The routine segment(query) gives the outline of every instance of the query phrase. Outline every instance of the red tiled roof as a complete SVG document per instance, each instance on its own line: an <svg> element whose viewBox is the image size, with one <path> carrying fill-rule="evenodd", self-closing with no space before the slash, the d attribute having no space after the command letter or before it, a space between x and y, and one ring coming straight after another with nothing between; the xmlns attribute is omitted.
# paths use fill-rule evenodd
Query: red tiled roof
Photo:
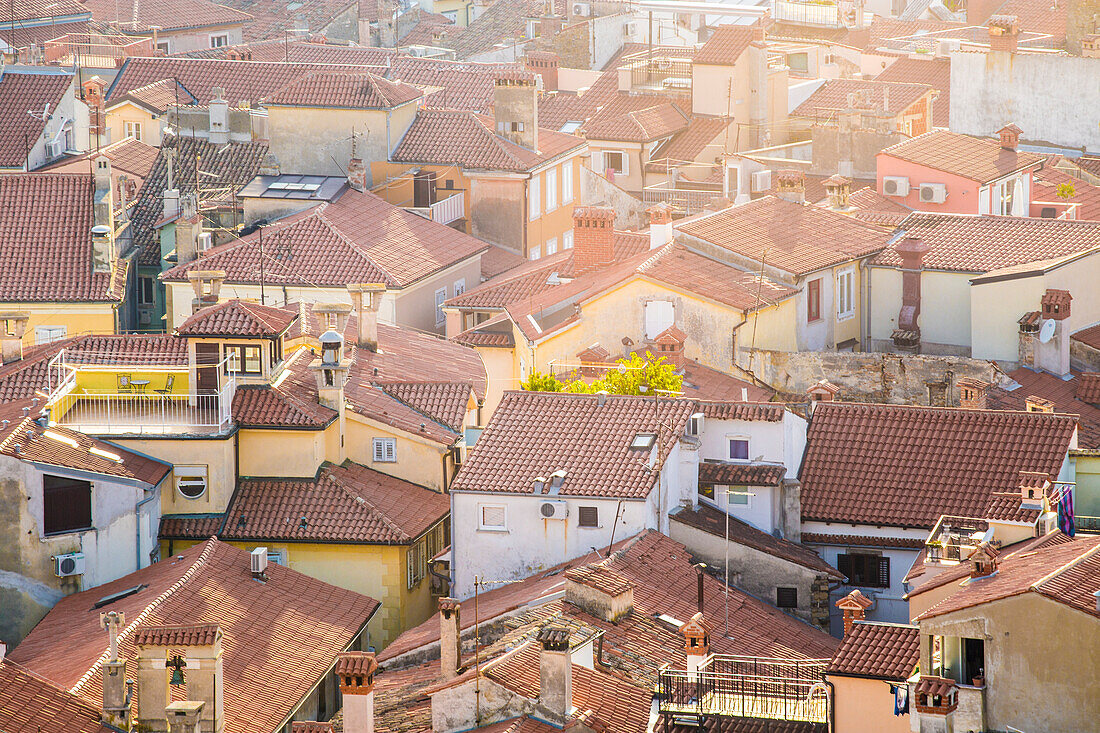
<svg viewBox="0 0 1100 733"><path fill-rule="evenodd" d="M232 416L240 426L257 428L270 427L314 430L326 428L337 416L336 411L319 403L315 376L310 367L315 358L310 349L304 348L295 351L288 357L284 368L289 374L278 383L270 385L240 385L234 395L232 405Z"/></svg>
<svg viewBox="0 0 1100 733"><path fill-rule="evenodd" d="M705 366L694 360L685 359L680 363L683 374L683 381L681 389L685 397L698 400L710 400L733 401L746 399L756 402L767 402L776 394L773 390L732 376L718 370Z"/></svg>
<svg viewBox="0 0 1100 733"><path fill-rule="evenodd" d="M777 486L783 478L786 469L783 465L760 464L717 463L704 461L699 464L698 471L698 480L700 484L742 485L747 486Z"/></svg>
<svg viewBox="0 0 1100 733"><path fill-rule="evenodd" d="M222 0L224 4L250 14L253 18L244 28L243 37L245 41L253 41L263 39L275 39L281 48L286 41L286 31L304 27L318 34L334 22L338 24L340 16L346 12L351 13L352 22L356 22L352 8L355 4L355 0L306 0L292 10L288 9L286 3L278 0ZM290 54L293 61L302 59ZM275 60L282 60L284 55L279 55Z"/></svg>
<svg viewBox="0 0 1100 733"><path fill-rule="evenodd" d="M849 197L849 205L859 210L854 216L861 221L894 227L900 224L912 211L894 200L881 194L873 187L867 186L852 192Z"/></svg>
<svg viewBox="0 0 1100 733"><path fill-rule="evenodd" d="M982 183L986 183L1023 169L1037 167L1043 160L1042 156L1024 151L1013 151L1002 148L998 140L979 138L943 130L934 130L883 149L879 154L889 156Z"/></svg>
<svg viewBox="0 0 1100 733"><path fill-rule="evenodd" d="M340 466L325 464L315 479L241 479L226 512L226 522L220 533L222 539L236 541L335 542L407 545L449 514L450 499L445 495L348 461Z"/></svg>
<svg viewBox="0 0 1100 733"><path fill-rule="evenodd" d="M817 545L830 545L852 547L884 547L902 549L915 549L924 547L924 540L917 539L882 537L878 536L874 537L848 534L831 534L804 532L800 536L803 543Z"/></svg>
<svg viewBox="0 0 1100 733"><path fill-rule="evenodd" d="M597 563L578 567L567 570L564 575L567 580L595 589L612 596L618 596L633 588L634 584L630 580L619 574L602 563Z"/></svg>
<svg viewBox="0 0 1100 733"><path fill-rule="evenodd" d="M818 555L814 550L782 538L777 538L723 512L700 502L696 509L680 508L669 515L671 519L724 539L728 535L730 541L749 547L835 578L844 578L842 574Z"/></svg>
<svg viewBox="0 0 1100 733"><path fill-rule="evenodd" d="M695 54L693 60L694 64L715 65L734 65L751 44L753 39L753 28L749 26L737 25L723 25L716 28L710 37Z"/></svg>
<svg viewBox="0 0 1100 733"><path fill-rule="evenodd" d="M483 242L447 226L429 220L390 204L375 194L348 189L337 201L324 203L274 223L263 230L265 282L313 287L344 287L350 282L384 282L395 288L405 287L450 266L475 256L488 247ZM260 271L259 231L240 239L212 248L196 261L169 269L160 276L167 281L186 281L189 270L225 270L228 283L258 283Z"/></svg>
<svg viewBox="0 0 1100 733"><path fill-rule="evenodd" d="M1041 513L1038 508L1027 508L1022 506L1020 491L1014 492L995 492L991 495L988 507L981 515L983 519L1001 521L1022 522L1034 525Z"/></svg>
<svg viewBox="0 0 1100 733"><path fill-rule="evenodd" d="M407 382L403 383L378 383L378 387L395 398L424 413L432 416L440 422L456 431L461 430L471 396L472 386L469 382Z"/></svg>
<svg viewBox="0 0 1100 733"><path fill-rule="evenodd" d="M402 55L392 59L387 74L388 78L416 86L425 92L425 107L468 111L490 114L493 108L494 88L496 75L502 71L520 71L523 67L521 63L481 63L424 58Z"/></svg>
<svg viewBox="0 0 1100 733"><path fill-rule="evenodd" d="M584 147L585 141L574 136L540 128L538 140L539 150L534 151L511 142L495 132L492 119L479 113L457 110L424 109L420 111L390 158L396 162L461 166L466 169L528 171L569 152L576 151Z"/></svg>
<svg viewBox="0 0 1100 733"><path fill-rule="evenodd" d="M673 167L692 162L711 164L721 157L725 151L733 152L729 137L736 143L736 122L730 119L698 117L690 120L688 127L675 135L666 143L653 152L647 165L647 170L659 172L665 170L666 166Z"/></svg>
<svg viewBox="0 0 1100 733"><path fill-rule="evenodd" d="M1100 403L1100 373L1094 372L1087 372L1078 375L1075 395L1078 400L1094 405Z"/></svg>
<svg viewBox="0 0 1100 733"><path fill-rule="evenodd" d="M986 509L991 493L1015 489L1021 471L1039 471L1056 475L1065 459L1077 422L1075 417L1038 413L909 406L826 402L817 404L807 432L807 445L801 471L802 517L807 520L832 521L891 526L931 528L942 514L977 516Z"/></svg>
<svg viewBox="0 0 1100 733"><path fill-rule="evenodd" d="M564 469L566 477L560 488L561 495L645 498L653 487L656 475L646 463L652 451L660 451L661 458L654 467L659 470L694 409L694 403L686 400L663 400L656 411L645 398L613 395L604 398L593 395L527 392L506 392L471 454L452 483L451 491L489 492L534 494L534 480ZM637 433L659 433L660 448L637 450L629 448ZM658 429L658 422L671 428Z"/></svg>
<svg viewBox="0 0 1100 733"><path fill-rule="evenodd" d="M185 539L204 540L217 535L225 517L221 514L181 514L177 515L162 515L158 535L158 539Z"/></svg>
<svg viewBox="0 0 1100 733"><path fill-rule="evenodd" d="M183 322L176 330L178 334L183 336L272 338L280 336L287 331L298 315L284 309L235 299L202 309Z"/></svg>
<svg viewBox="0 0 1100 733"><path fill-rule="evenodd" d="M926 84L902 83L877 80L847 79L828 80L795 109L791 112L792 116L819 118L834 118L838 112L848 108L848 94L864 94L864 100L860 108L871 109L882 107L885 98L888 112L899 114L926 96L933 89Z"/></svg>
<svg viewBox="0 0 1100 733"><path fill-rule="evenodd" d="M355 71L382 71L397 54L397 50L384 48L340 45L305 39L287 41L281 27L277 32L277 36L266 40L247 40L262 32L263 18L247 25L244 31L245 43L213 49L203 49L175 54L173 58L212 59L233 59L234 54L240 59L258 62L332 64L358 67ZM297 19L287 17L284 9L277 21L294 23ZM255 4L260 0L240 0ZM273 3L278 0L266 0Z"/></svg>
<svg viewBox="0 0 1100 733"><path fill-rule="evenodd" d="M47 0L23 0L12 5L4 17L5 22L15 23L22 21L58 18L70 16L82 16L88 13L87 8L78 0L58 0L58 2L51 2Z"/></svg>
<svg viewBox="0 0 1100 733"><path fill-rule="evenodd" d="M827 669L826 674L889 680L899 682L907 680L913 673L919 662L919 627L910 625L877 623L857 621L843 639Z"/></svg>
<svg viewBox="0 0 1100 733"><path fill-rule="evenodd" d="M723 420L740 420L777 422L782 421L786 410L785 406L778 403L756 402L748 402L732 400L724 402L710 401L705 401L698 404L706 417Z"/></svg>
<svg viewBox="0 0 1100 733"><path fill-rule="evenodd" d="M199 624L195 625L141 626L134 631L134 644L139 645L180 646L207 646L215 643L220 632L219 624Z"/></svg>
<svg viewBox="0 0 1100 733"><path fill-rule="evenodd" d="M1073 177L1064 171L1047 163L1034 174L1032 184L1032 201L1077 204L1076 219L1093 221L1100 220L1100 186L1093 185L1081 179ZM1064 199L1058 195L1060 185L1072 186L1074 194Z"/></svg>
<svg viewBox="0 0 1100 733"><path fill-rule="evenodd" d="M209 541L104 585L63 598L8 657L99 707L102 702L99 664L108 654L105 635L99 625L100 611L124 612L129 623L119 636L119 657L134 658L134 631L141 626L187 624L219 624L223 633L225 733L252 733L257 730L274 730L309 693L330 668L339 652L346 650L378 608L378 601L325 583L276 564L268 565L266 583L252 580L248 552L214 540ZM138 586L142 589L98 609L97 600ZM262 696L255 695L256 680L271 680ZM302 629L309 629L309 643L302 643Z"/></svg>
<svg viewBox="0 0 1100 733"><path fill-rule="evenodd" d="M1049 5L1039 0L1007 0L995 10L994 15L1017 16L1021 33L1026 32L1043 33L1051 36L1050 43L1056 47L1060 47L1065 44L1067 33L1068 7L1067 3L1053 3Z"/></svg>
<svg viewBox="0 0 1100 733"><path fill-rule="evenodd" d="M923 267L931 269L984 273L1015 266L1057 259L1092 249L1100 245L1100 222L1090 222L1019 217L979 216L913 212L900 225L906 236L920 238L929 248L923 259ZM874 265L900 266L901 260L895 245L887 248L873 260Z"/></svg>
<svg viewBox="0 0 1100 733"><path fill-rule="evenodd" d="M56 39L69 34L89 34L92 25L87 19L69 23L54 23L47 25L20 25L17 19L14 31L8 21L11 15L5 15L5 22L6 28L0 30L0 39L8 45L17 49L24 49L34 46L44 46L45 42ZM86 10L81 12L90 19L90 14Z"/></svg>
<svg viewBox="0 0 1100 733"><path fill-rule="evenodd" d="M678 244L673 244L639 266L637 273L681 291L699 295L746 312L770 305L795 295L797 291L758 273L741 270L725 264Z"/></svg>
<svg viewBox="0 0 1100 733"><path fill-rule="evenodd" d="M445 46L453 49L459 59L468 58L491 50L499 44L507 42L510 49L513 41L521 41L526 38L527 28L527 20L539 18L544 14L546 6L545 0L496 0L483 9L465 30L450 36L441 43ZM560 17L565 15L564 0L553 0L554 13Z"/></svg>
<svg viewBox="0 0 1100 733"><path fill-rule="evenodd" d="M119 259L111 272L94 272L92 266L92 241L94 182L90 175L52 173L0 174L0 241L5 245L0 251L0 302L116 302L122 300L123 288L117 277L126 271L125 261Z"/></svg>
<svg viewBox="0 0 1100 733"><path fill-rule="evenodd" d="M604 140L646 142L665 138L688 129L689 117L675 104L664 100L650 105L648 99L620 95L603 107L585 123L581 131L588 140Z"/></svg>
<svg viewBox="0 0 1100 733"><path fill-rule="evenodd" d="M1088 449L1100 448L1100 408L1090 402L1088 391L1081 395L1082 384L1095 384L1096 379L1074 371L1070 380L1064 380L1048 373L1021 368L1007 374L1019 387L1009 390L999 386L989 388L986 393L987 405L995 409L1012 410L1025 410L1028 397L1034 395L1052 401L1056 412L1078 415L1078 447Z"/></svg>
<svg viewBox="0 0 1100 733"><path fill-rule="evenodd" d="M762 259L768 266L797 275L804 275L837 264L872 254L885 248L889 236L880 229L862 223L842 214L767 196L744 204L689 220L677 226L679 232L755 261Z"/></svg>
<svg viewBox="0 0 1100 733"><path fill-rule="evenodd" d="M162 33L178 30L227 25L242 25L253 19L250 14L207 0L124 0L120 3L113 0L84 0L85 7L92 12L94 21L103 24L116 24L124 32L152 33L155 27Z"/></svg>
<svg viewBox="0 0 1100 733"><path fill-rule="evenodd" d="M162 79L129 91L125 94L112 96L109 108L128 101L136 103L158 114L163 114L170 106L179 105L192 105L199 102L184 86L173 79Z"/></svg>
<svg viewBox="0 0 1100 733"><path fill-rule="evenodd" d="M523 716L480 727L478 730L482 733L554 733L559 729L551 725L527 716Z"/></svg>
<svg viewBox="0 0 1100 733"><path fill-rule="evenodd" d="M263 100L266 106L290 106L359 109L391 109L418 99L421 95L420 91L408 85L390 81L369 73L351 74L347 73L314 71L290 82Z"/></svg>
<svg viewBox="0 0 1100 733"><path fill-rule="evenodd" d="M0 729L8 733L110 733L116 729L100 723L101 703L93 705L16 663L8 659L0 661L0 698L5 702L0 707Z"/></svg>
<svg viewBox="0 0 1100 733"><path fill-rule="evenodd" d="M1072 339L1092 348L1100 350L1100 325L1096 325L1071 334Z"/></svg>
<svg viewBox="0 0 1100 733"><path fill-rule="evenodd" d="M73 74L37 69L29 71L7 69L0 79L0 168L23 168L26 163L28 152L27 145L34 146L44 132L48 117L43 117L44 111L55 111L73 81Z"/></svg>
<svg viewBox="0 0 1100 733"><path fill-rule="evenodd" d="M931 86L937 93L933 103L932 114L932 123L934 127L946 128L949 124L950 100L950 59L946 57L914 58L908 55L895 60L873 80L887 82L917 83ZM881 19L876 17L875 23Z"/></svg>

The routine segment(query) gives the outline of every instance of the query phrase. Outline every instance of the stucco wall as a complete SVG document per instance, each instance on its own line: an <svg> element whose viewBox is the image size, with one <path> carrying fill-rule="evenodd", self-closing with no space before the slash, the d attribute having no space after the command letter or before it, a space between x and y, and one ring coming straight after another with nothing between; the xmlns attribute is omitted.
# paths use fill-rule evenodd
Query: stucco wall
<svg viewBox="0 0 1100 733"><path fill-rule="evenodd" d="M581 166L580 183L580 203L588 205L602 205L612 207L616 212L615 228L623 230L629 229L640 230L648 226L649 217L645 211L646 205L616 184L609 181L602 175L586 166Z"/></svg>
<svg viewBox="0 0 1100 733"><path fill-rule="evenodd" d="M422 440L393 427L348 411L346 425L346 445L348 459L383 473L394 476L419 485L439 491L443 490L443 454L448 450L446 446L426 439ZM373 457L373 440L375 438L396 438L396 462L374 462Z"/></svg>
<svg viewBox="0 0 1100 733"><path fill-rule="evenodd" d="M864 733L871 730L877 733L910 733L910 715L894 716L895 700L888 681L832 675L827 675L827 679L834 684L833 707L834 733Z"/></svg>
<svg viewBox="0 0 1100 733"><path fill-rule="evenodd" d="M169 47L169 53L175 54L185 52L211 50L211 36L220 35L227 35L227 41L226 46L240 45L243 41L243 22L233 25L210 27L204 27L200 30L185 30L178 32L167 33L162 30L157 37L160 42L168 41Z"/></svg>
<svg viewBox="0 0 1100 733"><path fill-rule="evenodd" d="M942 171L897 158L886 153L880 153L877 157L877 191L883 192L883 180L885 176L905 176L909 182L909 192L906 197L888 197L912 209L937 213L951 213L974 214L979 212L978 182ZM920 187L924 183L945 183L947 195L944 202L939 204L922 202L919 197Z"/></svg>
<svg viewBox="0 0 1100 733"><path fill-rule="evenodd" d="M1095 83L1100 76L1100 59L1039 54L1025 54L956 52L951 54L951 92L950 129L960 133L988 136L1010 121L1022 128L1025 139L1096 151L1100 150L1100 84Z"/></svg>
<svg viewBox="0 0 1100 733"><path fill-rule="evenodd" d="M471 233L476 237L526 255L525 226L528 208L526 179L515 178L472 177L471 182Z"/></svg>
<svg viewBox="0 0 1100 733"><path fill-rule="evenodd" d="M972 347L971 326L971 290L970 281L977 273L969 273L926 270L921 272L921 312L918 322L921 330L922 348L930 353L950 352L951 347L968 356ZM871 335L873 342L889 341L897 323L902 301L902 273L898 268L870 267ZM1015 317L1022 315L1023 309Z"/></svg>
<svg viewBox="0 0 1100 733"><path fill-rule="evenodd" d="M463 260L416 283L400 291L394 296L395 320L398 324L422 331L443 334L445 322L436 320L435 292L440 289L445 290L446 299L456 295L456 285L461 284L464 292L481 283L481 256L477 255Z"/></svg>
<svg viewBox="0 0 1100 733"><path fill-rule="evenodd" d="M207 491L197 499L186 499L176 491L174 476L170 476L162 485L160 502L163 514L190 513L223 513L226 509L236 485L235 436L231 435L223 438L141 439L120 439L115 442L129 449L143 453L175 465L207 465Z"/></svg>

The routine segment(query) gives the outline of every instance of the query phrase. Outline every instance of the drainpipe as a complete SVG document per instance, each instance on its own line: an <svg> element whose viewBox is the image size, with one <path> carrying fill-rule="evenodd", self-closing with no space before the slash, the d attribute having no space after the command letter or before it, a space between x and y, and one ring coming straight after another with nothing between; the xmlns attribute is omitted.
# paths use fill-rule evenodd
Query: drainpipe
<svg viewBox="0 0 1100 733"><path fill-rule="evenodd" d="M165 479L163 479L158 484L151 489L148 496L138 501L135 505L135 540L136 566L135 570L139 570L143 567L141 561L141 536L140 513L141 507L157 498L157 492Z"/></svg>

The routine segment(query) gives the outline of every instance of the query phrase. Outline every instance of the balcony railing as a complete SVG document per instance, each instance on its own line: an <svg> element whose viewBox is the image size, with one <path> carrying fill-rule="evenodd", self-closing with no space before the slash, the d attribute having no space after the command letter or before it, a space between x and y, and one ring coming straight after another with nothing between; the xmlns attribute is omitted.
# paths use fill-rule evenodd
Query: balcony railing
<svg viewBox="0 0 1100 733"><path fill-rule="evenodd" d="M43 58L46 64L55 64L70 65L78 62L81 66L97 68L107 68L120 66L125 59L134 56L151 56L156 53L152 37L137 37L122 35L85 34L68 34L44 43Z"/></svg>
<svg viewBox="0 0 1100 733"><path fill-rule="evenodd" d="M434 203L430 207L432 221L443 224L449 224L465 217L465 206L464 191L458 191L450 196Z"/></svg>

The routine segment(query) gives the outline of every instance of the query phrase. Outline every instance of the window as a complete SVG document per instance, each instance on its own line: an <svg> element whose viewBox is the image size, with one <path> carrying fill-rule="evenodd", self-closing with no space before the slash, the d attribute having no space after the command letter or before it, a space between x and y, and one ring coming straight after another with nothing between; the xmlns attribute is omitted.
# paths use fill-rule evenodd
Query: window
<svg viewBox="0 0 1100 733"><path fill-rule="evenodd" d="M552 168L547 170L545 174L546 182L546 203L545 208L546 212L553 211L557 206L557 168Z"/></svg>
<svg viewBox="0 0 1100 733"><path fill-rule="evenodd" d="M151 305L155 303L154 294L154 282L153 278L147 277L139 277L137 292L139 305Z"/></svg>
<svg viewBox="0 0 1100 733"><path fill-rule="evenodd" d="M546 241L546 247L545 252L547 256L554 254L557 250L557 237L554 237Z"/></svg>
<svg viewBox="0 0 1100 733"><path fill-rule="evenodd" d="M442 325L445 321L445 315L443 309L443 305L447 297L447 290L445 287L436 290L434 296L436 325Z"/></svg>
<svg viewBox="0 0 1100 733"><path fill-rule="evenodd" d="M789 587L776 587L776 606L779 608L797 608L797 588Z"/></svg>
<svg viewBox="0 0 1100 733"><path fill-rule="evenodd" d="M66 335L67 330L66 326L37 326L35 329L35 344L47 344L60 339Z"/></svg>
<svg viewBox="0 0 1100 733"><path fill-rule="evenodd" d="M674 304L670 301L660 300L652 300L645 303L645 336L651 340L673 325L675 316Z"/></svg>
<svg viewBox="0 0 1100 733"><path fill-rule="evenodd" d="M850 585L867 587L888 588L890 584L890 559L879 555L860 553L838 554L837 568L841 573L848 577Z"/></svg>
<svg viewBox="0 0 1100 733"><path fill-rule="evenodd" d="M562 234L562 249L565 250L571 249L573 246L574 233L571 228Z"/></svg>
<svg viewBox="0 0 1100 733"><path fill-rule="evenodd" d="M157 51L166 54L170 54L170 46L169 41L159 41L156 45Z"/></svg>
<svg viewBox="0 0 1100 733"><path fill-rule="evenodd" d="M424 535L411 546L407 553L407 588L411 590L423 580L428 574L428 569L432 558L444 549L444 526L441 522Z"/></svg>
<svg viewBox="0 0 1100 733"><path fill-rule="evenodd" d="M465 291L465 283L464 278L455 281L453 286L453 290L454 296L462 295Z"/></svg>
<svg viewBox="0 0 1100 733"><path fill-rule="evenodd" d="M587 507L583 506L578 508L578 527L599 527L598 511L598 507Z"/></svg>
<svg viewBox="0 0 1100 733"><path fill-rule="evenodd" d="M845 320L855 316L855 301L854 297L855 285L855 272L853 268L849 268L838 273L837 280L837 316L838 320Z"/></svg>
<svg viewBox="0 0 1100 733"><path fill-rule="evenodd" d="M708 499L713 502L715 499L715 488L713 484L700 484L698 488L698 493L699 497Z"/></svg>
<svg viewBox="0 0 1100 733"><path fill-rule="evenodd" d="M176 465L175 470L177 491L184 497L188 499L198 499L206 493L208 470L207 465Z"/></svg>
<svg viewBox="0 0 1100 733"><path fill-rule="evenodd" d="M506 507L502 505L487 505L483 504L479 506L479 529L502 531L506 529Z"/></svg>
<svg viewBox="0 0 1100 733"><path fill-rule="evenodd" d="M529 260L536 260L541 258L541 246L537 245L532 245L529 250Z"/></svg>
<svg viewBox="0 0 1100 733"><path fill-rule="evenodd" d="M804 52L787 54L787 66L794 72L808 73L808 54Z"/></svg>
<svg viewBox="0 0 1100 733"><path fill-rule="evenodd" d="M565 204L572 202L574 197L573 188L573 165L572 161L567 161L562 167L562 203Z"/></svg>
<svg viewBox="0 0 1100 733"><path fill-rule="evenodd" d="M626 157L624 153L620 151L603 151L602 156L604 173L609 172L619 175L627 175L627 166Z"/></svg>
<svg viewBox="0 0 1100 733"><path fill-rule="evenodd" d="M732 506L748 506L750 502L750 492L747 486L733 486L731 487L725 487L727 496L728 504Z"/></svg>
<svg viewBox="0 0 1100 733"><path fill-rule="evenodd" d="M269 564L277 564L286 567L287 563L286 553L285 550L277 549L268 549L267 556Z"/></svg>
<svg viewBox="0 0 1100 733"><path fill-rule="evenodd" d="M645 433L640 433L635 436L630 445L630 450L649 450L654 446L656 438L655 434Z"/></svg>
<svg viewBox="0 0 1100 733"><path fill-rule="evenodd" d="M529 191L529 219L534 220L540 216L541 208L541 177L538 175L533 175L530 182Z"/></svg>
<svg viewBox="0 0 1100 733"><path fill-rule="evenodd" d="M373 458L373 462L396 462L396 439L392 438L373 438L372 442Z"/></svg>
<svg viewBox="0 0 1100 733"><path fill-rule="evenodd" d="M43 531L47 535L90 529L92 525L91 506L91 482L51 475L43 475Z"/></svg>
<svg viewBox="0 0 1100 733"><path fill-rule="evenodd" d="M253 374L257 375L262 373L261 347L257 345L225 345L226 373L239 372L245 374Z"/></svg>
<svg viewBox="0 0 1100 733"><path fill-rule="evenodd" d="M748 438L740 437L729 438L729 458L732 460L748 460L749 456L749 442Z"/></svg>
<svg viewBox="0 0 1100 733"><path fill-rule="evenodd" d="M228 35L226 34L210 35L210 48L221 48L228 45Z"/></svg>
<svg viewBox="0 0 1100 733"><path fill-rule="evenodd" d="M807 282L807 322L813 322L821 319L821 278Z"/></svg>
<svg viewBox="0 0 1100 733"><path fill-rule="evenodd" d="M132 137L138 141L142 141L142 125L140 121L124 121L124 132L126 137Z"/></svg>

